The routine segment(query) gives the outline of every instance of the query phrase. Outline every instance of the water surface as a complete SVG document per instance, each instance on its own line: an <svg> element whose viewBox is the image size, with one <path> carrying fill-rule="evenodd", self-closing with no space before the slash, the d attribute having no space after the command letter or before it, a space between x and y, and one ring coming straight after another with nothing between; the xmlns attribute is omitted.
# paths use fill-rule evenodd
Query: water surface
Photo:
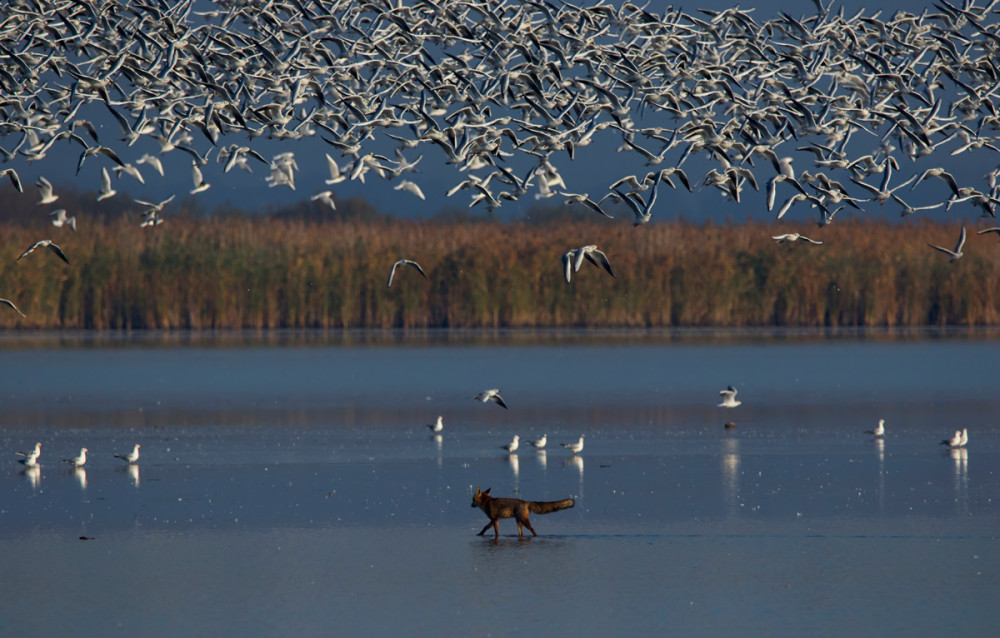
<svg viewBox="0 0 1000 638"><path fill-rule="evenodd" d="M410 635L538 633L740 635L992 635L1000 626L993 599L999 586L1000 429L993 397L1000 341L975 338L810 338L668 339L607 336L597 339L396 340L373 342L195 340L178 347L144 338L115 341L11 341L0 352L0 442L9 453L0 476L0 534L6 578L0 581L0 633L83 631L84 635L250 635L400 632ZM575 508L531 519L539 537L519 540L513 520L501 521L499 541L476 536L487 518L469 505L474 487L534 500L577 499ZM510 457L498 448L516 433L524 440L550 435L546 453L523 448ZM43 442L41 470L25 473L12 454ZM732 383L745 404L730 412L717 407L718 390ZM968 449L953 452L938 444L960 426L971 430ZM470 398L489 386L501 388L509 411ZM57 460L90 449L86 470L76 472ZM114 456L142 443L141 463L130 469ZM583 434L587 445L577 458L558 446ZM883 442L863 433L885 417L888 433ZM446 430L438 439L424 426L443 414Z"/></svg>

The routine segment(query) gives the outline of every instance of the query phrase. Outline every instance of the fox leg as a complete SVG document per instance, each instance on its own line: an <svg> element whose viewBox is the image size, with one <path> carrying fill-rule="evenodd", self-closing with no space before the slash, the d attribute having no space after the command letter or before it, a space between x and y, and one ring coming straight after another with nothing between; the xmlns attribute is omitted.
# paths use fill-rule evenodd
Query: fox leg
<svg viewBox="0 0 1000 638"><path fill-rule="evenodd" d="M483 536L488 529L492 526L496 527L497 525L497 520L495 519L491 519L486 525L486 526L476 535Z"/></svg>
<svg viewBox="0 0 1000 638"><path fill-rule="evenodd" d="M537 536L537 534L530 524L526 516L523 520L519 519L517 520L519 531L519 535L523 537L523 532L522 525L528 528L531 532L533 536Z"/></svg>

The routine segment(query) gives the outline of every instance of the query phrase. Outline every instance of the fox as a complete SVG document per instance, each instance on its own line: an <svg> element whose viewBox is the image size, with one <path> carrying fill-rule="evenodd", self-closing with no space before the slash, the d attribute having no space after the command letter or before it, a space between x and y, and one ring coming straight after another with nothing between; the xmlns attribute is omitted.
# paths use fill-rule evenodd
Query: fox
<svg viewBox="0 0 1000 638"><path fill-rule="evenodd" d="M529 513L543 514L574 507L575 501L569 498L558 501L546 502L527 501L514 498L495 498L490 495L491 487L483 492L478 487L474 493L471 508L479 507L490 519L486 526L477 534L482 537L491 525L495 533L495 541L499 538L498 520L502 518L512 518L516 520L519 532L519 537L523 537L523 527L527 527L534 537L538 535L529 522Z"/></svg>

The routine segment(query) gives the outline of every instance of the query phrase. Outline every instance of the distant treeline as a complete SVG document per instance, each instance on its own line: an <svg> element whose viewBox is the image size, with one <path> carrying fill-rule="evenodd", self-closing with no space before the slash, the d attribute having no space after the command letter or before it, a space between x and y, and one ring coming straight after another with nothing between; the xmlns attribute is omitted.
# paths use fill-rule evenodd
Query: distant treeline
<svg viewBox="0 0 1000 638"><path fill-rule="evenodd" d="M747 223L724 225L666 222L635 228L623 222L562 217L540 222L362 220L218 216L203 218L174 218L154 229L139 229L135 220L119 217L82 224L78 233L37 223L1 222L0 296L15 302L28 317L0 306L0 328L127 329L345 328L663 326L887 326L1000 324L1000 246L992 234L977 237L971 224L964 257L953 263L926 244L955 245L960 224L839 221L822 229L803 226L797 230L824 241L824 245L778 244L769 236L795 230L787 224ZM560 257L568 249L595 243L608 255L617 278L587 263L566 283ZM71 262L68 266L47 250L38 250L18 263L17 255L36 240L50 237L62 247ZM419 261L429 279L409 267L397 272L391 289L385 285L392 263L401 256Z"/></svg>

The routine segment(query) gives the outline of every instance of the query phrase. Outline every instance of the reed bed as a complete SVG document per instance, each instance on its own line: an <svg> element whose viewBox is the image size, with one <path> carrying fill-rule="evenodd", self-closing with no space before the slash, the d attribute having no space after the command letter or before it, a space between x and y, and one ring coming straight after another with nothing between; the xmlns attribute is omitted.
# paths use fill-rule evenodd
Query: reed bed
<svg viewBox="0 0 1000 638"><path fill-rule="evenodd" d="M0 295L17 303L27 318L0 307L0 329L191 329L507 327L850 326L1000 325L1000 244L990 236L977 237L971 225L965 257L955 262L927 247L927 242L952 246L960 224L925 221L903 224L841 220L819 231L803 226L800 231L823 239L824 245L776 244L769 236L790 230L790 226L751 222L731 225L667 222L636 228L615 222L562 221L539 224L480 221L312 221L265 218L174 219L155 229L141 229L125 219L89 223L80 233L13 222L0 224ZM566 283L560 258L567 249L594 242L610 256L617 278L587 264ZM43 236L51 236L69 255L69 266L44 249L17 263L21 250ZM420 261L429 279L409 268L397 272L392 288L385 286L391 263L403 256Z"/></svg>

